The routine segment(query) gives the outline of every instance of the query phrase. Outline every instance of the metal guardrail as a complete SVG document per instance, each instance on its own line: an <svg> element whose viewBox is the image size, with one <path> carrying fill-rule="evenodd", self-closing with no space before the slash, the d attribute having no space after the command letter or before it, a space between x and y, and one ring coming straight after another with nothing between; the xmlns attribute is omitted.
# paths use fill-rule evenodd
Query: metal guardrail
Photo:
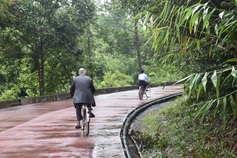
<svg viewBox="0 0 237 158"><path fill-rule="evenodd" d="M124 153L126 157L127 158L132 158L136 157L137 158L141 158L141 154L139 150L138 146L136 143L129 134L129 130L131 125L135 119L139 114L143 112L149 108L158 104L159 104L173 100L178 97L182 95L182 92L178 93L166 96L152 101L144 104L143 105L136 108L129 113L126 118L122 125L120 133L120 137L123 149L124 149Z"/></svg>

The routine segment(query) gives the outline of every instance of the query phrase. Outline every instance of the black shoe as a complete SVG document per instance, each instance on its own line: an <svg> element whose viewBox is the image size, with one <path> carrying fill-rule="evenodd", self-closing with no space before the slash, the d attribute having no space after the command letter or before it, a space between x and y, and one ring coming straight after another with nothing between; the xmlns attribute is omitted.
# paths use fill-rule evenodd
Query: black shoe
<svg viewBox="0 0 237 158"><path fill-rule="evenodd" d="M81 127L78 123L75 128L76 129L80 129Z"/></svg>
<svg viewBox="0 0 237 158"><path fill-rule="evenodd" d="M91 112L91 111L87 112L89 113L89 117L92 118L96 116Z"/></svg>

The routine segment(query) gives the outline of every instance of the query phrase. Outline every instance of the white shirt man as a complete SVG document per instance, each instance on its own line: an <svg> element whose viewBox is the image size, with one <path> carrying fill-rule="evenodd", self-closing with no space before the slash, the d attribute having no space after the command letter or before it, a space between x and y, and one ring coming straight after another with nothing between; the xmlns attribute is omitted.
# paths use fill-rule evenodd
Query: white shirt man
<svg viewBox="0 0 237 158"><path fill-rule="evenodd" d="M139 73L138 80L140 81L144 81L148 82L148 77L145 73L141 73L140 75Z"/></svg>
<svg viewBox="0 0 237 158"><path fill-rule="evenodd" d="M139 86L143 86L145 89L146 87L147 86L149 81L148 77L144 72L144 70L141 70L141 74L138 75L139 85Z"/></svg>

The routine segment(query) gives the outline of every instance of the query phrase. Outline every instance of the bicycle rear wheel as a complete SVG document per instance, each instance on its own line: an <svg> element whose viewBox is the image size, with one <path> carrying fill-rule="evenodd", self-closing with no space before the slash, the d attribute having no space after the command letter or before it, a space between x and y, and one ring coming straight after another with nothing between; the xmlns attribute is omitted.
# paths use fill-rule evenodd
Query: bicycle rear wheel
<svg viewBox="0 0 237 158"><path fill-rule="evenodd" d="M141 100L143 99L144 91L143 87L141 86L139 86L139 92L138 93L140 101Z"/></svg>

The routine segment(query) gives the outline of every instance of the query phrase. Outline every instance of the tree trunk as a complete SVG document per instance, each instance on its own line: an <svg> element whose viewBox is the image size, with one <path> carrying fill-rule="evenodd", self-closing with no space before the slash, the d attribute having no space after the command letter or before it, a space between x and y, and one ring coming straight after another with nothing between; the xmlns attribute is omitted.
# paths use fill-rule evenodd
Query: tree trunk
<svg viewBox="0 0 237 158"><path fill-rule="evenodd" d="M138 30L138 26L137 25L138 21L136 20L134 24L135 34L135 46L137 51L137 55L138 69L141 70L142 69L141 58L140 44L140 40Z"/></svg>
<svg viewBox="0 0 237 158"><path fill-rule="evenodd" d="M91 45L91 35L90 26L88 23L87 30L87 43L89 58L89 73L91 78L93 78L93 62L92 58Z"/></svg>
<svg viewBox="0 0 237 158"><path fill-rule="evenodd" d="M44 56L43 47L42 45L38 48L40 49L36 52L38 52L37 67L38 71L39 85L40 96L43 96L45 94L44 81Z"/></svg>

